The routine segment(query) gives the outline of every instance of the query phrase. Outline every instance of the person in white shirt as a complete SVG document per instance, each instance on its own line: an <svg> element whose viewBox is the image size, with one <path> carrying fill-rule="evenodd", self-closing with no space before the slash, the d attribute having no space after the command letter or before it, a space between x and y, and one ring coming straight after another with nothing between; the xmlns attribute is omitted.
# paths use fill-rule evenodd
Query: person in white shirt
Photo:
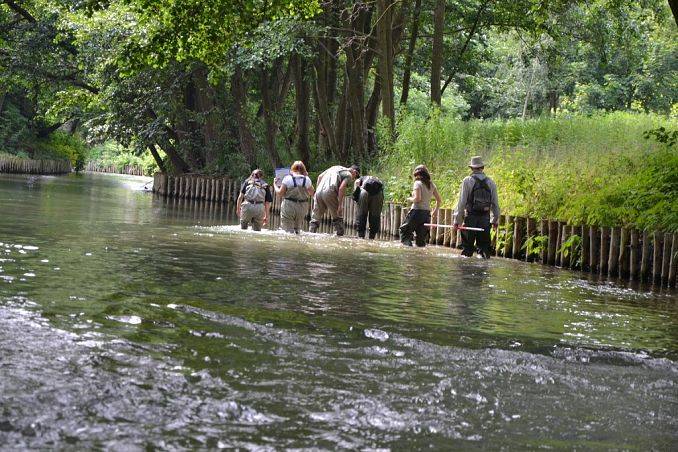
<svg viewBox="0 0 678 452"><path fill-rule="evenodd" d="M290 174L283 177L282 180L276 179L275 190L277 195L283 198L281 206L281 228L287 232L299 234L303 227L303 223L309 209L309 198L314 195L315 191L311 179L308 177L305 165L300 161L296 161L292 164Z"/></svg>

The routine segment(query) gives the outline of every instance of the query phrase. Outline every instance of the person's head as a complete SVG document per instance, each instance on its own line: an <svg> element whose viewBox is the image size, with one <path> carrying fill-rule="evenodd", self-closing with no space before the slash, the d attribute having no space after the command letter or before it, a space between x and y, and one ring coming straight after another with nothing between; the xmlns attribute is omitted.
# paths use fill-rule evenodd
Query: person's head
<svg viewBox="0 0 678 452"><path fill-rule="evenodd" d="M353 179L357 179L360 175L360 170L359 166L354 164L349 169L349 170L351 173Z"/></svg>
<svg viewBox="0 0 678 452"><path fill-rule="evenodd" d="M303 175L307 175L307 171L305 166L303 162L301 161L295 161L291 166L291 172Z"/></svg>
<svg viewBox="0 0 678 452"><path fill-rule="evenodd" d="M261 169L257 168L258 169L253 170L250 177L252 178L250 179L263 179L264 175L263 171Z"/></svg>
<svg viewBox="0 0 678 452"><path fill-rule="evenodd" d="M470 162L468 166L473 171L478 172L482 172L484 169L484 164L481 156L476 156L472 157Z"/></svg>
<svg viewBox="0 0 678 452"><path fill-rule="evenodd" d="M431 177L427 167L424 165L418 165L414 170L412 175L415 180L419 180L423 182L430 190L431 186Z"/></svg>

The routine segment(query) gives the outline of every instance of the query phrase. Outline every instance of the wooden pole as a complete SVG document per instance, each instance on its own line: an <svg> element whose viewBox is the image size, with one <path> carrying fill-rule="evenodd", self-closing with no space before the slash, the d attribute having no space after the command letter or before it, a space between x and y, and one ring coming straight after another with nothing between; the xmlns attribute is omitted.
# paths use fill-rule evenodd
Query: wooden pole
<svg viewBox="0 0 678 452"><path fill-rule="evenodd" d="M590 245L589 226L581 226L579 229L579 233L581 237L581 271L589 271L590 265Z"/></svg>
<svg viewBox="0 0 678 452"><path fill-rule="evenodd" d="M569 263L572 256L572 248L566 250L562 247L567 241L569 237L569 228L566 224L562 224L560 227L561 232L560 236L559 245L559 251L558 253L560 257L559 259L561 268L565 268L569 267Z"/></svg>
<svg viewBox="0 0 678 452"><path fill-rule="evenodd" d="M539 261L544 265L546 265L548 261L548 239L549 233L548 224L548 220L541 219L539 223L539 231L540 235L547 238L547 242L542 245L540 252Z"/></svg>
<svg viewBox="0 0 678 452"><path fill-rule="evenodd" d="M525 218L521 217L515 217L514 222L514 229L511 254L512 258L516 259L520 259L522 255L522 251L521 249L523 241L523 231Z"/></svg>
<svg viewBox="0 0 678 452"><path fill-rule="evenodd" d="M503 251L503 257L508 258L512 258L512 246L513 248L512 238L509 237L509 231L512 231L514 226L514 221L512 216L508 215L506 217L505 233L506 231L506 238Z"/></svg>
<svg viewBox="0 0 678 452"><path fill-rule="evenodd" d="M630 236L628 228L621 228L620 231L619 259L618 268L620 278L627 279L628 281L629 273L629 262L630 246L629 242Z"/></svg>
<svg viewBox="0 0 678 452"><path fill-rule="evenodd" d="M662 264L661 256L662 252L663 244L663 235L659 231L655 231L653 235L653 257L652 276L653 282L657 282L661 280Z"/></svg>
<svg viewBox="0 0 678 452"><path fill-rule="evenodd" d="M638 280L639 272L639 235L637 230L634 229L630 231L629 265L629 280L634 281Z"/></svg>
<svg viewBox="0 0 678 452"><path fill-rule="evenodd" d="M649 232L645 229L642 234L642 241L640 276L641 281L647 281L649 276L650 266L650 245L651 241Z"/></svg>
<svg viewBox="0 0 678 452"><path fill-rule="evenodd" d="M548 265L552 266L556 265L557 243L558 237L558 222L553 220L548 220L548 240L547 261Z"/></svg>
<svg viewBox="0 0 678 452"><path fill-rule="evenodd" d="M619 265L620 243L620 228L614 226L611 230L610 243L608 261L608 276L613 277L618 276L619 272L618 263Z"/></svg>
<svg viewBox="0 0 678 452"><path fill-rule="evenodd" d="M607 275L608 273L609 256L610 250L610 228L606 227L601 227L600 254L600 260L599 269L601 275Z"/></svg>
<svg viewBox="0 0 678 452"><path fill-rule="evenodd" d="M530 241L536 234L537 225L536 220L528 217L526 220L526 240L528 244ZM530 262L534 261L534 256L532 256L532 251L533 247L526 247L525 254L525 261Z"/></svg>
<svg viewBox="0 0 678 452"><path fill-rule="evenodd" d="M669 268L668 283L668 287L675 287L676 283L676 276L678 264L678 234L673 232L672 237L672 241L670 261Z"/></svg>
<svg viewBox="0 0 678 452"><path fill-rule="evenodd" d="M669 286L669 281L670 264L671 256L672 234L665 232L663 240L662 264L661 277L662 284Z"/></svg>

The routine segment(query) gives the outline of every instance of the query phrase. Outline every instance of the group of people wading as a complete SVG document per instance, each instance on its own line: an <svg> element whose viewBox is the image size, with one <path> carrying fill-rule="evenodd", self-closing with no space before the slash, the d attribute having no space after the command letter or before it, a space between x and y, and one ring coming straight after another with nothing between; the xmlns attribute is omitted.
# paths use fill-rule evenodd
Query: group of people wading
<svg viewBox="0 0 678 452"><path fill-rule="evenodd" d="M323 215L328 212L337 236L343 236L345 232L343 214L344 199L349 185L353 183L353 199L357 204L356 229L360 238L374 239L380 230L380 218L384 200L384 184L378 177L370 175L361 176L359 166L332 166L320 174L315 188L302 161L292 163L289 173L281 179L276 178L273 187L276 195L282 197L281 212L281 226L286 232L300 234L309 208L309 201L313 198L309 231L316 234ZM462 255L471 257L475 252L488 259L490 255L490 227L496 228L500 213L496 185L493 180L484 174L484 164L481 157L476 156L468 163L472 173L462 181L459 199L455 210L452 228L462 232ZM404 245L422 247L426 245L432 221L436 221L442 200L426 166L418 165L411 174L414 180L411 196L406 200L412 204L408 214L399 229L400 239ZM242 229L247 229L251 225L253 230L258 231L268 223L270 206L273 201L271 186L265 182L262 170L256 168L242 184L237 201L237 211ZM431 201L435 199L435 207L431 210Z"/></svg>

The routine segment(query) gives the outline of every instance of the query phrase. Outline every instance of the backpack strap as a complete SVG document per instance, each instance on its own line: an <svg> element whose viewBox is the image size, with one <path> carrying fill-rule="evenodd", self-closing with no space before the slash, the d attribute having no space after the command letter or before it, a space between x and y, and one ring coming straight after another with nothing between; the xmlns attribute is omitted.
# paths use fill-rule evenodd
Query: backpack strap
<svg viewBox="0 0 678 452"><path fill-rule="evenodd" d="M290 175L291 178L293 182L294 188L298 187L297 186L296 177L292 175Z"/></svg>

